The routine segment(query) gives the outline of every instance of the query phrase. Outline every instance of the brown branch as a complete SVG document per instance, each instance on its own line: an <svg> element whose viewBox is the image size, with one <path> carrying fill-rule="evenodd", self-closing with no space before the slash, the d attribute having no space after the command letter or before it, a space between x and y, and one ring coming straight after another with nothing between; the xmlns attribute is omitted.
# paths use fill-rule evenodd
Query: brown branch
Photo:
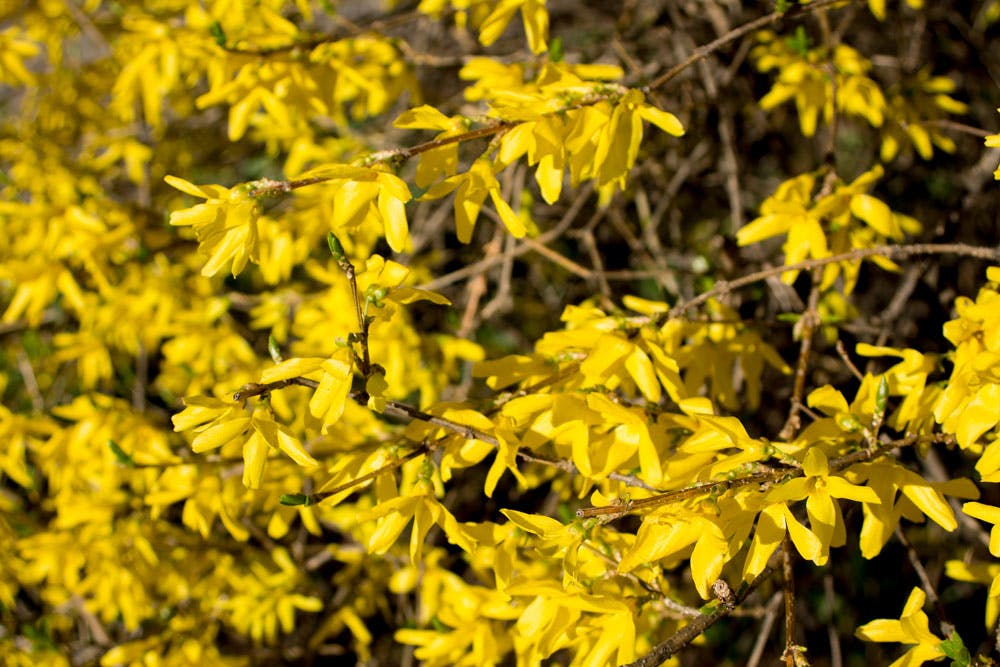
<svg viewBox="0 0 1000 667"><path fill-rule="evenodd" d="M576 515L581 518L601 517L608 521L613 520L634 512L661 506L703 495L732 489L756 483L764 484L777 481L786 476L801 476L802 472L792 468L772 470L752 474L742 478L703 482L677 490L645 498L608 506L583 508L577 510Z"/></svg>
<svg viewBox="0 0 1000 667"><path fill-rule="evenodd" d="M573 274L585 280L590 280L594 275L594 271L588 269L573 261L533 239L526 237L520 242L543 257L560 266L568 272Z"/></svg>
<svg viewBox="0 0 1000 667"><path fill-rule="evenodd" d="M209 458L198 461L187 459L169 462L147 463L140 463L134 461L119 463L120 466L130 469L149 469L164 470L184 466L204 466L208 467L233 465L245 463L244 459L240 456L231 458Z"/></svg>
<svg viewBox="0 0 1000 667"><path fill-rule="evenodd" d="M495 436L473 428L427 413L407 404L388 400L385 410L385 414L415 419L436 425L463 436L467 439L476 439L498 447L499 442ZM344 483L330 490L308 496L311 504L362 484L384 473L399 467L404 463L421 455L433 452L440 447L446 436L430 443L424 442L420 446L394 461L384 465L378 469ZM571 461L561 459L548 459L520 449L516 455L523 461L550 466L574 475L580 472ZM610 473L609 479L622 482L630 486L639 487L655 491L651 486L633 476L616 473ZM360 393L356 392L351 395L356 398Z"/></svg>
<svg viewBox="0 0 1000 667"><path fill-rule="evenodd" d="M825 257L805 260L793 264L767 268L730 281L720 281L710 290L686 302L678 303L666 313L656 316L653 321L659 326L712 299L773 276L792 271L810 270L845 261L857 261L877 256L881 256L890 259L898 259L922 255L940 255L951 254L992 261L1000 260L1000 249L975 246L959 243L944 244L922 243L907 245L887 245L864 248Z"/></svg>
<svg viewBox="0 0 1000 667"><path fill-rule="evenodd" d="M785 423L779 434L779 438L786 441L792 440L800 427L800 421L799 413L803 405L802 400L805 390L805 384L810 355L815 331L819 324L818 304L820 291L819 287L821 277L817 269L812 277L813 284L811 289L807 307L803 313L799 322L801 339L799 356L796 363L792 395L790 401L789 413Z"/></svg>
<svg viewBox="0 0 1000 667"><path fill-rule="evenodd" d="M256 180L249 183L250 187L248 194L251 197L259 197L276 198L291 193L293 190L315 184L326 182L334 179L327 177L312 177L308 178L298 179L287 181L282 181L266 178Z"/></svg>
<svg viewBox="0 0 1000 667"><path fill-rule="evenodd" d="M372 153L358 160L360 164L366 167L378 163L388 163L398 167L414 156L448 145L501 134L518 125L513 122L496 122L486 126L455 135L424 142L410 147L390 149ZM325 175L306 178L283 181L266 178L250 182L249 197L258 197L274 198L287 195L295 189L339 179ZM569 109L564 109L554 113L561 113Z"/></svg>
<svg viewBox="0 0 1000 667"><path fill-rule="evenodd" d="M778 608L784 597L782 591L776 591L766 605L763 618L756 642L745 667L757 667L760 663L765 647L778 613Z"/></svg>
<svg viewBox="0 0 1000 667"><path fill-rule="evenodd" d="M525 450L519 450L516 455L521 460L531 463L537 463L558 469L572 475L576 475L580 474L579 470L572 461L565 459L549 459ZM628 486L640 488L654 492L658 492L658 490L635 476L614 472L608 473L608 479L624 483Z"/></svg>
<svg viewBox="0 0 1000 667"><path fill-rule="evenodd" d="M348 279L352 295L359 331L355 334L362 351L360 359L355 355L355 361L361 373L365 379L369 378L374 372L370 357L369 340L370 321L361 305L361 297L358 290L355 267L345 256L341 255L336 258L338 265ZM367 393L362 399L355 399L367 403Z"/></svg>
<svg viewBox="0 0 1000 667"><path fill-rule="evenodd" d="M659 603L669 610L678 618L697 618L702 614L698 609L686 606L668 598L657 582L646 582L633 572L616 572L620 561L620 557L616 558L608 554L585 539L580 545L595 556L610 566L610 571L627 580L637 587L646 591Z"/></svg>
<svg viewBox="0 0 1000 667"><path fill-rule="evenodd" d="M431 451L431 448L425 444L422 445L391 462L382 466L377 469L359 477L339 485L332 489L307 496L309 500L309 504L314 504L340 493L360 485L375 478L380 475L400 467L406 462Z"/></svg>
<svg viewBox="0 0 1000 667"><path fill-rule="evenodd" d="M295 377L268 383L258 383L252 382L244 385L234 393L233 400L238 402L255 396L265 396L272 391L295 385L308 387L314 389L318 388L319 384L317 381L302 377Z"/></svg>
<svg viewBox="0 0 1000 667"><path fill-rule="evenodd" d="M688 487L641 499L631 500L618 504L599 507L579 508L576 513L580 518L601 517L605 521L611 521L641 510L651 509L707 494L716 493L753 484L772 484L779 483L805 475L800 468L788 467L767 468L759 472L738 478L696 483ZM947 434L931 434L927 436L919 436L912 434L899 440L885 442L874 448L868 448L853 452L831 460L829 466L830 473L838 472L858 463L873 460L893 449L913 445L919 442L947 442L952 437Z"/></svg>
<svg viewBox="0 0 1000 667"><path fill-rule="evenodd" d="M405 403L394 401L386 401L385 413L422 421L441 427L463 436L469 440L475 439L499 447L499 440L493 435L466 425L461 424L447 419L427 413Z"/></svg>
<svg viewBox="0 0 1000 667"><path fill-rule="evenodd" d="M795 554L795 548L791 541L790 534L786 531L782 543L782 583L784 594L785 620L785 648L782 655L787 667L796 667L801 650L795 641L796 630L795 617L795 594L793 565Z"/></svg>
<svg viewBox="0 0 1000 667"><path fill-rule="evenodd" d="M836 621L838 617L836 610L834 580L832 573L828 572L824 574L823 582L824 586L824 596L826 604L828 619L826 625L830 650L830 659L831 667L843 667L843 663L841 643Z"/></svg>
<svg viewBox="0 0 1000 667"><path fill-rule="evenodd" d="M864 377L863 375L851 359L844 345L842 340L838 338L835 344L836 351L848 369L858 382L863 381Z"/></svg>
<svg viewBox="0 0 1000 667"><path fill-rule="evenodd" d="M463 314L460 319L460 323L455 335L459 338L470 339L478 324L477 317L480 303L488 288L487 273L484 272L472 277L465 285L465 305ZM501 254L504 238L508 236L504 226L501 224L496 226L493 238L482 247L485 257L491 257Z"/></svg>
<svg viewBox="0 0 1000 667"><path fill-rule="evenodd" d="M522 240L520 244L508 252L498 256L489 257L418 286L423 289L436 290L485 271L506 260L506 255L515 258L527 253L534 249ZM588 181L579 191L576 198L556 225L551 229L538 236L534 241L539 244L546 244L562 236L573 223L592 193L594 186L592 181ZM603 215L603 210L599 210L599 214Z"/></svg>
<svg viewBox="0 0 1000 667"><path fill-rule="evenodd" d="M401 163L417 155L451 144L493 136L507 131L515 127L518 123L501 121L456 135L431 140L411 147L390 149L376 152L364 158L363 162L366 166L378 162ZM561 113L570 109L564 109L552 114Z"/></svg>
<svg viewBox="0 0 1000 667"><path fill-rule="evenodd" d="M264 58L288 53L291 58L301 58L305 52L310 51L324 44L335 42L346 38L339 35L317 35L283 44L266 47L253 46L248 39L240 39L233 42L217 43L218 48L229 54Z"/></svg>
<svg viewBox="0 0 1000 667"><path fill-rule="evenodd" d="M993 133L984 129L946 119L936 119L921 122L925 126L939 127L945 129L966 134L980 138L985 138Z"/></svg>
<svg viewBox="0 0 1000 667"><path fill-rule="evenodd" d="M65 320L65 313L60 312L55 308L50 308L43 312L42 316L36 325L25 319L20 319L12 321L0 322L0 336L4 336L21 332L30 329L36 331L42 327L52 324L62 324Z"/></svg>
<svg viewBox="0 0 1000 667"><path fill-rule="evenodd" d="M715 608L693 620L641 658L621 667L656 667L685 647L709 628L727 616L767 579L774 574L771 568L766 568L750 583L744 585L727 599L717 599Z"/></svg>
<svg viewBox="0 0 1000 667"><path fill-rule="evenodd" d="M720 48L750 33L783 19L794 19L805 14L828 8L836 4L841 4L844 0L822 0L806 5L797 5L785 12L775 11L744 24L708 43L695 49L686 59L675 65L644 88L642 92L649 92L662 86L693 64L701 60Z"/></svg>

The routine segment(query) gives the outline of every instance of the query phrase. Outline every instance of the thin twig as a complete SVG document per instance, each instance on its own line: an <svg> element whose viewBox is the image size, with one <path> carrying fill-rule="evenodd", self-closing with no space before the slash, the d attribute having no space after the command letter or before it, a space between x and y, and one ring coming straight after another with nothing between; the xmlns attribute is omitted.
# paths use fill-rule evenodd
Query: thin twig
<svg viewBox="0 0 1000 667"><path fill-rule="evenodd" d="M884 345L895 328L891 325L910 307L912 301L911 297L919 282L921 276L927 268L927 261L915 263L908 267L904 276L885 309L876 316L873 323L882 329L878 339L877 345Z"/></svg>
<svg viewBox="0 0 1000 667"><path fill-rule="evenodd" d="M73 19L80 27L82 32L96 49L92 57L96 60L108 57L113 52L112 48L99 29L95 26L93 22L84 10L79 7L73 0L63 0L63 4Z"/></svg>
<svg viewBox="0 0 1000 667"><path fill-rule="evenodd" d="M746 667L757 667L760 663L765 648L773 626L778 616L778 610L784 598L782 591L776 591L768 602L765 608L765 612L757 638L746 665Z"/></svg>
<svg viewBox="0 0 1000 667"><path fill-rule="evenodd" d="M571 475L575 475L579 474L579 470L572 461L565 459L549 459L525 450L520 450L516 454L517 458L527 462L541 464L561 470ZM641 488L658 494L659 490L651 486L642 480L634 476L615 472L608 473L608 479L620 482L631 487Z"/></svg>
<svg viewBox="0 0 1000 667"><path fill-rule="evenodd" d="M569 272L585 280L591 280L594 276L594 271L590 270L571 260L559 253L552 250L545 245L533 239L525 238L521 242L543 257L560 266Z"/></svg>
<svg viewBox="0 0 1000 667"><path fill-rule="evenodd" d="M418 155L444 146L502 134L518 124L513 122L494 122L483 127L447 137L443 137L408 147L390 149L374 152L356 161L365 167L378 163L385 163L397 166ZM339 179L333 176L315 176L313 177L283 181L266 178L250 182L248 196L256 198L271 198L284 196L296 189ZM571 109L587 105L581 103L554 113L561 113Z"/></svg>
<svg viewBox="0 0 1000 667"><path fill-rule="evenodd" d="M384 414L410 419L414 419L438 426L468 439L475 439L496 447L500 444L496 436L472 427L428 413L406 403L390 400L384 406ZM383 473L399 467L402 463L416 457L436 450L447 436L430 443L425 442L399 459L391 462L370 473L349 481L331 490L309 496L311 502L316 502L363 483ZM235 402L257 396L264 396L273 391L289 386L303 386L315 389L320 385L317 381L302 377L295 377L268 383L247 383L234 393ZM579 474L577 467L569 460L544 458L524 450L518 450L517 457L522 460L554 467L573 475ZM613 472L608 475L608 479L653 492L659 491L638 478L621 473ZM507 400L536 391L564 377L566 370L509 396ZM353 390L350 394L352 399L361 404L367 403L367 393ZM493 413L507 401L498 402L487 414ZM576 365L570 365L570 369L575 369Z"/></svg>
<svg viewBox="0 0 1000 667"><path fill-rule="evenodd" d="M512 259L530 252L533 248L522 241L518 246L500 256L489 257L418 286L422 289L434 291L485 271L495 265L505 261L508 254ZM562 236L575 220L592 193L594 187L592 181L588 181L580 190L572 203L558 223L551 229L538 236L534 242L541 244L546 244Z"/></svg>
<svg viewBox="0 0 1000 667"><path fill-rule="evenodd" d="M374 153L366 157L364 163L369 164L379 162L397 163L406 161L415 156L447 145L489 137L508 131L518 124L514 122L495 122L489 125L457 135L435 139L411 147L390 149ZM570 109L564 109L553 114L562 113Z"/></svg>
<svg viewBox="0 0 1000 667"><path fill-rule="evenodd" d="M319 382L308 378L300 377L291 378L268 383L257 383L253 382L244 384L240 389L234 392L233 399L235 402L258 396L265 396L275 390L281 389L291 385L303 386L314 389L318 388Z"/></svg>
<svg viewBox="0 0 1000 667"><path fill-rule="evenodd" d="M782 543L782 585L784 594L785 624L785 648L782 655L787 667L796 667L798 656L801 648L795 642L796 629L795 618L795 593L793 563L796 551L789 534L786 530Z"/></svg>
<svg viewBox="0 0 1000 667"><path fill-rule="evenodd" d="M851 359L841 339L838 338L835 344L835 349L847 368L858 381L863 381L864 377L863 375Z"/></svg>
<svg viewBox="0 0 1000 667"><path fill-rule="evenodd" d="M231 43L227 41L218 45L223 51L237 55L268 57L281 54L314 49L324 44L336 42L367 33L382 35L388 30L421 17L421 12L412 11L384 19L378 19L364 26L359 25L349 20L340 13L333 14L335 21L346 29L342 32L334 34L316 34L299 37L287 43L269 47L241 46L249 40L240 40ZM455 9L445 8L441 13L454 13Z"/></svg>
<svg viewBox="0 0 1000 667"><path fill-rule="evenodd" d="M740 478L697 483L681 489L641 499L631 500L624 503L599 507L579 508L576 513L579 518L601 517L607 520L612 520L634 512L661 506L707 494L720 492L756 483L764 484L774 482L785 476L800 476L802 471L795 475L796 469L789 468L756 473Z"/></svg>
<svg viewBox="0 0 1000 667"><path fill-rule="evenodd" d="M845 261L857 261L876 256L882 256L892 260L921 255L951 254L993 261L1000 259L1000 249L975 246L960 243L942 244L885 245L858 249L826 257L805 260L793 264L767 268L730 281L720 281L710 290L686 302L678 303L669 312L657 316L655 321L659 327L668 320L678 317L687 311L697 307L712 299L773 276L792 271L810 270Z"/></svg>
<svg viewBox="0 0 1000 667"><path fill-rule="evenodd" d="M597 242L591 229L584 229L580 231L580 237L590 257L593 267L591 274L596 277L598 287L600 294L603 308L610 309L613 305L611 298L611 290L607 281L604 276L604 265L602 256L598 249Z"/></svg>
<svg viewBox="0 0 1000 667"><path fill-rule="evenodd" d="M78 614L91 634L94 641L98 646L107 647L114 643L110 637L108 632L96 615L89 610L85 600L78 594L74 593L68 601L68 606L71 606Z"/></svg>
<svg viewBox="0 0 1000 667"><path fill-rule="evenodd" d="M804 395L807 372L815 331L820 322L818 309L820 277L818 270L814 270L808 304L799 321L800 328L799 332L801 337L800 350L795 369L793 388L788 415L785 423L779 434L779 438L790 442L798 431L801 422L799 414L803 404L802 399Z"/></svg>
<svg viewBox="0 0 1000 667"><path fill-rule="evenodd" d="M648 654L622 667L654 667L659 665L682 649L703 633L710 627L730 614L740 604L764 581L774 574L771 568L767 568L751 583L743 585L735 594L732 599L725 602L719 600L716 607L710 612L702 615L681 628L665 641L657 645Z"/></svg>
<svg viewBox="0 0 1000 667"><path fill-rule="evenodd" d="M830 657L831 667L843 667L843 663L841 645L839 635L836 624L836 617L834 578L828 571L824 576L824 593L829 619L827 623L828 639L830 646Z"/></svg>
<svg viewBox="0 0 1000 667"><path fill-rule="evenodd" d="M984 129L946 119L936 119L932 120L923 121L921 125L939 127L957 132L968 134L980 138L985 138L993 133Z"/></svg>
<svg viewBox="0 0 1000 667"><path fill-rule="evenodd" d="M739 478L696 483L687 487L653 496L608 506L582 508L577 510L576 515L582 518L601 517L606 521L611 521L635 512L651 509L707 494L712 494L753 484L774 484L804 476L803 469L792 467L771 468ZM899 440L880 443L878 447L862 449L833 459L829 462L830 473L836 473L858 463L872 460L887 453L892 449L914 445L918 442L940 442L947 434L930 434L924 437L912 434Z"/></svg>
<svg viewBox="0 0 1000 667"><path fill-rule="evenodd" d="M785 12L776 11L751 21L708 43L695 49L688 58L672 67L666 72L658 77L642 90L645 92L654 90L662 86L693 64L701 60L720 48L750 33L783 19L793 19L808 13L827 8L835 4L842 3L844 0L822 0L806 5L797 5Z"/></svg>
<svg viewBox="0 0 1000 667"><path fill-rule="evenodd" d="M701 615L700 610L685 606L667 598L659 586L653 583L644 581L632 572L621 573L616 573L638 587L643 589L655 597L657 601L672 611L680 618L693 618ZM609 571L616 572L621 558L614 558L589 542L585 540L580 545L610 566Z"/></svg>
<svg viewBox="0 0 1000 667"><path fill-rule="evenodd" d="M895 535L906 551L909 562L914 569L920 581L927 598L933 606L939 622L942 635L948 637L955 630L955 626L950 621L943 604L934 586L915 549L900 525L896 524Z"/></svg>
<svg viewBox="0 0 1000 667"><path fill-rule="evenodd" d="M377 469L359 477L350 480L331 489L317 493L309 495L309 504L315 504L325 499L361 485L366 482L374 479L380 475L400 467L405 463L421 455L428 453L431 449L425 444L422 445L385 465L381 466Z"/></svg>
<svg viewBox="0 0 1000 667"><path fill-rule="evenodd" d="M496 436L472 427L455 422L420 410L408 404L396 401L387 401L385 407L385 413L393 415L415 419L441 427L463 436L469 440L479 440L495 446L499 446L499 441Z"/></svg>
<svg viewBox="0 0 1000 667"><path fill-rule="evenodd" d="M466 304L455 337L469 339L476 328L476 314L479 309L480 302L487 289L487 273L483 272L472 277L466 284ZM489 257L499 254L503 240L507 235L503 226L499 224L495 229L493 238L483 246L484 256Z"/></svg>
<svg viewBox="0 0 1000 667"><path fill-rule="evenodd" d="M23 383L31 399L32 406L36 411L40 411L44 409L44 400L32 365L29 357L23 348L17 350L17 366L22 378Z"/></svg>

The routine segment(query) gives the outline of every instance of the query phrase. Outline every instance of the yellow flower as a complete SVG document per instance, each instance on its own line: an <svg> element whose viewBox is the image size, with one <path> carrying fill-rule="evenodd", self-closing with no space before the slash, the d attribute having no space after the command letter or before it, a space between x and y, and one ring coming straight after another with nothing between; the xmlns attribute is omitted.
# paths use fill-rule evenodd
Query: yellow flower
<svg viewBox="0 0 1000 667"><path fill-rule="evenodd" d="M242 271L248 260L258 261L258 221L261 211L260 203L251 195L253 185L248 183L229 189L219 185L208 185L198 186L169 174L165 179L168 184L190 195L205 198L207 202L170 214L170 224L176 226L192 226L199 241L199 252L210 257L200 272L205 276L214 276L232 259L231 271L234 277Z"/></svg>
<svg viewBox="0 0 1000 667"><path fill-rule="evenodd" d="M448 117L433 107L427 105L423 105L404 112L392 123L396 127L408 129L432 129L440 131L434 138L436 140L458 135L467 128L468 122L461 116ZM458 164L458 141L425 152L420 155L415 177L415 184L419 187L426 187L442 176L447 177L455 174Z"/></svg>
<svg viewBox="0 0 1000 667"><path fill-rule="evenodd" d="M931 632L928 627L928 616L921 610L926 598L922 590L915 587L910 594L899 620L879 619L870 622L857 629L856 636L862 640L874 642L892 642L913 645L904 655L890 665L890 667L916 666L928 661L944 658L945 654L940 645L943 641Z"/></svg>
<svg viewBox="0 0 1000 667"><path fill-rule="evenodd" d="M175 432L194 428L197 434L192 441L192 451L199 453L234 443L241 444L244 463L243 483L248 488L259 488L263 480L267 459L271 449L280 449L299 465L306 467L317 466L318 462L311 456L285 426L278 424L268 415L266 410L260 410L248 416L238 403L229 403L212 397L196 397L185 398L186 409L172 418Z"/></svg>
<svg viewBox="0 0 1000 667"><path fill-rule="evenodd" d="M992 555L1000 557L1000 508L977 502L968 502L963 505L963 512L969 516L994 524L990 534L989 550Z"/></svg>
<svg viewBox="0 0 1000 667"><path fill-rule="evenodd" d="M441 197L455 190L454 206L456 225L456 233L460 242L468 244L471 240L473 230L486 197L490 197L502 221L514 237L521 238L527 233L524 222L516 215L510 206L503 198L490 161L486 159L477 159L467 172L453 176L434 186L426 193L425 198L432 199Z"/></svg>
<svg viewBox="0 0 1000 667"><path fill-rule="evenodd" d="M993 628L1000 613L1000 563L973 562L969 563L957 560L946 561L945 575L958 581L989 584L987 596L985 619L985 626L989 629Z"/></svg>
<svg viewBox="0 0 1000 667"><path fill-rule="evenodd" d="M816 446L806 452L802 465L804 476L790 480L769 492L765 500L774 504L762 513L761 519L771 510L769 523L758 521L757 533L745 566L745 576L759 573L768 558L784 536L782 518L796 547L803 556L821 566L828 561L830 547L844 545L846 538L844 519L839 504L833 499L841 498L869 504L880 504L881 500L872 488L852 484L842 477L830 474L827 456ZM800 525L787 508L786 503L805 499L810 531ZM780 516L772 511L775 505L780 511Z"/></svg>
<svg viewBox="0 0 1000 667"><path fill-rule="evenodd" d="M430 529L436 524L443 530L449 542L455 544L465 551L471 553L476 546L476 542L472 536L440 502L427 492L427 487L417 488L412 495L405 495L390 499L358 515L358 520L364 522L377 519L376 527L369 537L367 545L368 552L374 554L385 554L396 541L402 532L412 520L414 524L410 536L409 553L413 563L420 562L422 555L422 547Z"/></svg>
<svg viewBox="0 0 1000 667"><path fill-rule="evenodd" d="M638 90L629 90L614 107L608 124L599 135L593 159L596 166L598 186L603 186L616 181L623 186L625 177L634 164L637 157L643 133L642 121L647 120L672 136L680 136L684 134L684 127L674 115L645 103L645 96Z"/></svg>
<svg viewBox="0 0 1000 667"><path fill-rule="evenodd" d="M24 61L34 57L39 51L39 45L22 35L20 29L12 27L0 32L0 83L18 85L33 85L36 77L24 66Z"/></svg>
<svg viewBox="0 0 1000 667"><path fill-rule="evenodd" d="M545 0L501 0L480 26L480 41L483 45L488 46L494 43L504 31L510 22L515 12L520 8L525 33L530 50L536 54L542 53L547 49L546 40L548 35L549 17L545 5Z"/></svg>

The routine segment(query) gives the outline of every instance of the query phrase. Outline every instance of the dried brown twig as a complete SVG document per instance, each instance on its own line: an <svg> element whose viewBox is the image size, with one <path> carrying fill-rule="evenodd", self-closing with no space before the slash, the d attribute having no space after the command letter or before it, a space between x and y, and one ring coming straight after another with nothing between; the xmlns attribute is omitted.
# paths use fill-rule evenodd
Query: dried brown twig
<svg viewBox="0 0 1000 667"><path fill-rule="evenodd" d="M695 49L689 57L672 67L649 84L644 90L650 91L661 87L693 64L701 60L720 48L750 33L783 19L792 19L813 12L829 8L836 4L843 4L843 0L822 0L806 5L797 5L785 12L775 11L740 26L712 41Z"/></svg>
<svg viewBox="0 0 1000 667"><path fill-rule="evenodd" d="M840 262L861 260L878 256L894 259L923 255L945 255L950 254L994 261L1000 260L1000 249L975 246L959 243L942 244L923 243L906 245L887 245L864 248L816 259L805 260L793 264L767 268L730 281L720 281L710 290L686 302L678 303L668 311L655 317L655 322L659 327L668 320L678 317L714 298L723 296L733 291L773 276L792 271L809 270Z"/></svg>

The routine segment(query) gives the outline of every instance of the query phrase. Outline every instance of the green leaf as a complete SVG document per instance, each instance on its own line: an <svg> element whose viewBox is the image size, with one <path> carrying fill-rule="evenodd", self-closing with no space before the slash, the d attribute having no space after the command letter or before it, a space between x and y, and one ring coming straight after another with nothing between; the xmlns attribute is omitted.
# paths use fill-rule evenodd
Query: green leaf
<svg viewBox="0 0 1000 667"><path fill-rule="evenodd" d="M294 494L282 494L280 497L280 504L286 506L308 506L313 504L311 497L306 494L296 493Z"/></svg>
<svg viewBox="0 0 1000 667"><path fill-rule="evenodd" d="M135 462L133 458L122 449L118 443L111 439L108 439L108 446L119 464L129 467L135 467Z"/></svg>
<svg viewBox="0 0 1000 667"><path fill-rule="evenodd" d="M940 642L939 647L946 656L952 660L951 667L969 667L971 664L971 656L969 650L965 647L964 643L957 632L953 631L947 640Z"/></svg>
<svg viewBox="0 0 1000 667"><path fill-rule="evenodd" d="M278 343L276 339L273 335L269 335L268 340L268 349L269 355L276 365L282 363L282 357Z"/></svg>
<svg viewBox="0 0 1000 667"><path fill-rule="evenodd" d="M876 395L876 403L875 407L877 415L884 415L886 410L889 392L889 387L885 376L883 375L880 380Z"/></svg>
<svg viewBox="0 0 1000 667"><path fill-rule="evenodd" d="M217 45L224 48L226 46L227 38L225 33L219 21L214 21L209 28L211 34L216 41Z"/></svg>
<svg viewBox="0 0 1000 667"><path fill-rule="evenodd" d="M807 57L811 42L803 26L798 26L795 32L791 37L787 38L786 42L790 48L803 58Z"/></svg>
<svg viewBox="0 0 1000 667"><path fill-rule="evenodd" d="M564 58L564 46L561 37L555 37L550 43L548 55L550 62L561 62Z"/></svg>
<svg viewBox="0 0 1000 667"><path fill-rule="evenodd" d="M335 260L339 263L343 262L346 258L346 253L340 241L332 232L328 232L327 239L328 244L331 254Z"/></svg>

